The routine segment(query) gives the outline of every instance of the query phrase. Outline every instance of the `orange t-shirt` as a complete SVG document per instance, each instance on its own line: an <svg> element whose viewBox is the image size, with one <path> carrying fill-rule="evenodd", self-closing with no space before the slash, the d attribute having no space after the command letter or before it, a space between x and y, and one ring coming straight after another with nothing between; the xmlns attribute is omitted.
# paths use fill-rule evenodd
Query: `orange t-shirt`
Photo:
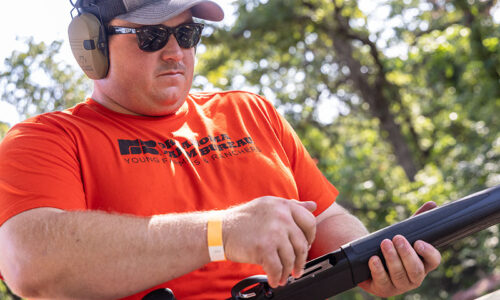
<svg viewBox="0 0 500 300"><path fill-rule="evenodd" d="M90 99L66 111L43 114L18 124L11 129L0 145L0 225L16 214L36 207L52 207L68 210L97 210L146 216L159 214L221 209L247 202L261 196L269 195L292 199L315 201L319 206L314 213L318 215L333 203L338 193L320 172L292 129L268 101L255 94L234 91L228 92L190 94L185 103L175 114L163 117L148 117L120 114L109 110ZM231 287L245 277L263 273L260 266L227 262L213 262L197 270L155 288L170 287L178 299L224 299L229 297ZM140 299L149 291L145 291L126 299Z"/></svg>

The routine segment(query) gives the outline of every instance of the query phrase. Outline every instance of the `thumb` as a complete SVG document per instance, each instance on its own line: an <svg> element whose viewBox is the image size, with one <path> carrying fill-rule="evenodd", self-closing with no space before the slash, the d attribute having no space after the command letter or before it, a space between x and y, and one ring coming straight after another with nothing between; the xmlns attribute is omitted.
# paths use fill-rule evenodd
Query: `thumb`
<svg viewBox="0 0 500 300"><path fill-rule="evenodd" d="M297 201L297 203L311 212L315 211L317 207L317 204L315 202L311 201Z"/></svg>
<svg viewBox="0 0 500 300"><path fill-rule="evenodd" d="M431 201L424 203L414 214L413 216L415 216L421 213L434 209L438 205L435 202Z"/></svg>

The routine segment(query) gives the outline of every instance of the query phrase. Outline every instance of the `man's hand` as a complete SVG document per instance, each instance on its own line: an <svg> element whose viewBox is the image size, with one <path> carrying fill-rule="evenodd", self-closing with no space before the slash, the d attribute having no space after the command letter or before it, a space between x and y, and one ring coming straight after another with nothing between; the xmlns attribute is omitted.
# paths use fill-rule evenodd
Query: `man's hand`
<svg viewBox="0 0 500 300"><path fill-rule="evenodd" d="M268 281L271 287L285 284L290 273L296 277L302 276L303 268L306 262L308 251L315 237L316 227L316 219L312 213L316 208L316 204L312 202L302 202L275 197L261 197L245 204L224 211L223 224L223 234L225 254L228 259L236 262L258 264L262 266L268 277Z"/></svg>
<svg viewBox="0 0 500 300"><path fill-rule="evenodd" d="M407 292L420 286L426 275L440 264L441 256L438 250L428 243L421 241L416 241L412 247L406 239L402 235L397 235L391 240L385 239L381 244L382 253L386 262L388 273L385 269L380 258L376 256L371 257L369 261L369 267L371 271L372 278L359 284L359 286L369 293L382 297L388 297ZM437 207L433 202L428 202L421 207L415 214L415 215Z"/></svg>

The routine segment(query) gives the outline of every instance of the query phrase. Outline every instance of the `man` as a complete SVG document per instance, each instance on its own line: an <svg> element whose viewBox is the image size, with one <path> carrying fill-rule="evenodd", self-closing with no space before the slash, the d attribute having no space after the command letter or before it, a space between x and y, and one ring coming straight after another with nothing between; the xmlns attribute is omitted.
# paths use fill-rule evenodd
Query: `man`
<svg viewBox="0 0 500 300"><path fill-rule="evenodd" d="M306 260L329 252L368 232L358 220L334 202L338 192L321 174L293 131L267 100L257 95L240 92L227 92L188 94L192 83L196 47L201 27L193 23L193 17L216 21L221 20L224 14L218 5L210 1L162 1L125 1L126 13L112 15L100 0L88 6L108 25L109 69L102 78L96 79L92 98L66 111L50 113L35 117L13 127L0 145L0 272L11 289L20 295L34 299L114 299L119 298L140 299L150 291L164 287L171 288L178 299L225 299L233 285L245 277L265 272L272 287L283 285L289 275L300 276ZM371 293L384 297L403 293L420 285L426 274L440 265L440 254L434 247L420 240L412 246L400 235L391 240L384 240L381 246L388 269L386 273L379 257L372 257L369 263L373 279L362 283L361 287Z"/></svg>

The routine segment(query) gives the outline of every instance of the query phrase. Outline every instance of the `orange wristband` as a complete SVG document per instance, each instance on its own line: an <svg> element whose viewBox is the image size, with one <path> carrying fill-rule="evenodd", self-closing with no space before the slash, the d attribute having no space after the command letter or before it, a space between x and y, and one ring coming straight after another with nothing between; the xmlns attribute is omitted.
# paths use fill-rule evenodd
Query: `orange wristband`
<svg viewBox="0 0 500 300"><path fill-rule="evenodd" d="M222 219L218 216L214 216L208 220L207 227L207 232L208 248L211 261L222 261L226 260L224 252L223 242L222 235Z"/></svg>

